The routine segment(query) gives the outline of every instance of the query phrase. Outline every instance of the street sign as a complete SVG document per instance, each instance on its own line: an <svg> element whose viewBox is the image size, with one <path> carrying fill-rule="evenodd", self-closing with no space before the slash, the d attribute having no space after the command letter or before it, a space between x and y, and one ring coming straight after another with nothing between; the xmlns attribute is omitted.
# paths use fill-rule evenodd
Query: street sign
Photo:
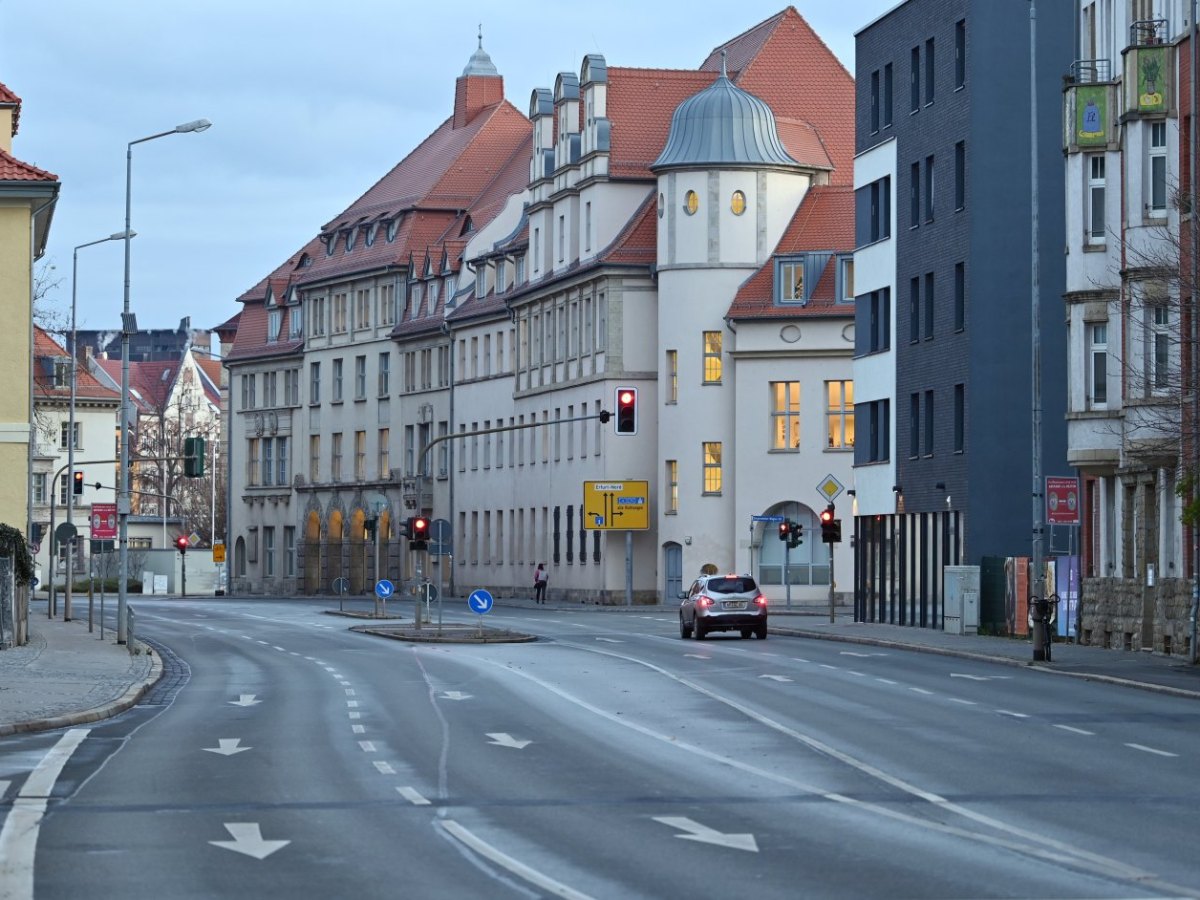
<svg viewBox="0 0 1200 900"><path fill-rule="evenodd" d="M94 555L113 552L115 548L115 541L110 539L96 539L92 538L90 542L90 552Z"/></svg>
<svg viewBox="0 0 1200 900"><path fill-rule="evenodd" d="M91 509L91 539L108 540L118 538L118 528L117 507L116 503L93 503Z"/></svg>
<svg viewBox="0 0 1200 900"><path fill-rule="evenodd" d="M494 604L493 596L486 589L477 589L468 597L468 603L471 610L481 615L489 612Z"/></svg>
<svg viewBox="0 0 1200 900"><path fill-rule="evenodd" d="M1049 476L1045 478L1046 486L1047 523L1054 525L1062 524L1075 525L1080 524L1080 511L1078 479L1073 477L1053 477Z"/></svg>
<svg viewBox="0 0 1200 900"><path fill-rule="evenodd" d="M215 541L212 550L214 563L224 563L226 560L226 549L223 541Z"/></svg>
<svg viewBox="0 0 1200 900"><path fill-rule="evenodd" d="M74 539L77 535L77 528L71 523L63 522L56 526L55 531L55 536L57 544L61 545Z"/></svg>
<svg viewBox="0 0 1200 900"><path fill-rule="evenodd" d="M189 546L198 546L201 542L201 536L194 530L189 536Z"/></svg>
<svg viewBox="0 0 1200 900"><path fill-rule="evenodd" d="M339 577L334 579L332 586L335 593L340 595L348 593L349 587L349 582L347 578L343 577Z"/></svg>
<svg viewBox="0 0 1200 900"><path fill-rule="evenodd" d="M817 486L817 490L828 502L832 502L843 492L844 488L843 484L832 474L828 474Z"/></svg>
<svg viewBox="0 0 1200 900"><path fill-rule="evenodd" d="M382 600L386 600L392 597L395 589L393 583L387 579L380 579L375 586L375 594Z"/></svg>
<svg viewBox="0 0 1200 900"><path fill-rule="evenodd" d="M752 515L750 520L755 522L776 523L785 521L785 517L780 515Z"/></svg>
<svg viewBox="0 0 1200 900"><path fill-rule="evenodd" d="M431 556L450 556L453 552L453 537L451 523L445 519L434 519L429 523L430 541L428 551Z"/></svg>
<svg viewBox="0 0 1200 900"><path fill-rule="evenodd" d="M586 530L649 530L648 503L649 486L646 480L632 481L584 481L583 486L583 523Z"/></svg>

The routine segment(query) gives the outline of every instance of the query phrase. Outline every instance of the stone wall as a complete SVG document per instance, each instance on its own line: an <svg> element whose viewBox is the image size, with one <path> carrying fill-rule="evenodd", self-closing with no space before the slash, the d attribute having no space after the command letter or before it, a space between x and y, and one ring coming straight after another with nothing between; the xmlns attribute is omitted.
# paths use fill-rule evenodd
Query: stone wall
<svg viewBox="0 0 1200 900"><path fill-rule="evenodd" d="M1187 657L1190 651L1192 581L1174 578L1159 578L1153 587L1147 587L1141 579L1096 578L1083 580L1080 614L1079 635L1081 643L1125 650L1148 650L1161 654Z"/></svg>

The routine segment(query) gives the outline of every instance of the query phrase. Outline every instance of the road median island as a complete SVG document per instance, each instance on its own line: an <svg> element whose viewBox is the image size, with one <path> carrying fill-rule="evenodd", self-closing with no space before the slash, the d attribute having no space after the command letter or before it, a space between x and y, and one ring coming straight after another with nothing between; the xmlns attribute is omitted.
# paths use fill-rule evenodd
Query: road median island
<svg viewBox="0 0 1200 900"><path fill-rule="evenodd" d="M487 628L466 624L446 624L439 626L428 624L418 628L415 624L402 625L358 625L350 627L351 631L410 642L479 644L532 642L538 639L536 635L503 629Z"/></svg>

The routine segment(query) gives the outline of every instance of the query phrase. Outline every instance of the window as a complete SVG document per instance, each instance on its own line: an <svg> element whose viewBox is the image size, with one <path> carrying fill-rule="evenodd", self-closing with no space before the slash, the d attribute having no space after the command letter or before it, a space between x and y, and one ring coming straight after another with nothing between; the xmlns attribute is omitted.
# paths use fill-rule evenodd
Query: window
<svg viewBox="0 0 1200 900"><path fill-rule="evenodd" d="M718 442L703 442L703 481L705 494L716 494L722 492L722 444Z"/></svg>
<svg viewBox="0 0 1200 900"><path fill-rule="evenodd" d="M704 384L720 384L722 377L722 336L720 332L714 331L708 331L703 334L704 372Z"/></svg>
<svg viewBox="0 0 1200 900"><path fill-rule="evenodd" d="M935 89L935 81L934 77L935 69L935 43L933 38L928 38L925 43L925 101L926 105L934 103Z"/></svg>
<svg viewBox="0 0 1200 900"><path fill-rule="evenodd" d="M295 305L290 307L289 316L289 339L298 339L302 337L304 333L303 324L303 305Z"/></svg>
<svg viewBox="0 0 1200 900"><path fill-rule="evenodd" d="M1086 169L1088 173L1086 223L1086 244L1102 244L1105 240L1105 205L1106 201L1105 180L1105 157L1100 154L1087 156Z"/></svg>
<svg viewBox="0 0 1200 900"><path fill-rule="evenodd" d="M315 298L311 301L312 309L312 332L314 336L321 336L326 334L326 298L323 296Z"/></svg>
<svg viewBox="0 0 1200 900"><path fill-rule="evenodd" d="M247 483L252 486L258 485L260 476L259 468L260 462L260 441L257 437L248 439L247 467L246 471L247 477Z"/></svg>
<svg viewBox="0 0 1200 900"><path fill-rule="evenodd" d="M862 356L890 349L890 289L884 288L869 293L859 298L855 306L856 327L855 332L855 355Z"/></svg>
<svg viewBox="0 0 1200 900"><path fill-rule="evenodd" d="M667 404L678 404L678 352L675 350L666 350L666 368L667 396L665 400Z"/></svg>
<svg viewBox="0 0 1200 900"><path fill-rule="evenodd" d="M890 128L893 122L893 68L892 63L886 63L883 72L883 90L881 104L881 119L883 128Z"/></svg>
<svg viewBox="0 0 1200 900"><path fill-rule="evenodd" d="M1152 216L1165 216L1167 204L1167 126L1165 122L1150 122L1149 164L1147 168L1150 181L1149 188L1149 211Z"/></svg>
<svg viewBox="0 0 1200 900"><path fill-rule="evenodd" d="M855 443L855 465L890 460L890 400L883 399L855 405L855 431L862 430L866 433L866 441Z"/></svg>
<svg viewBox="0 0 1200 900"><path fill-rule="evenodd" d="M854 445L853 388L853 381L844 380L825 382L827 403L827 426L826 433L828 449L852 449Z"/></svg>
<svg viewBox="0 0 1200 900"><path fill-rule="evenodd" d="M916 113L920 108L921 95L920 86L920 51L919 47L913 47L910 53L910 111Z"/></svg>
<svg viewBox="0 0 1200 900"><path fill-rule="evenodd" d="M256 404L256 376L253 374L243 375L241 380L242 406L243 409L253 409Z"/></svg>
<svg viewBox="0 0 1200 900"><path fill-rule="evenodd" d="M934 221L934 156L930 155L925 158L925 183L924 187L925 201L925 221L928 223Z"/></svg>
<svg viewBox="0 0 1200 900"><path fill-rule="evenodd" d="M955 146L955 210L961 210L965 209L965 198L966 190L965 177L966 173L965 142L960 140Z"/></svg>
<svg viewBox="0 0 1200 900"><path fill-rule="evenodd" d="M772 449L799 449L800 437L800 382L772 382L770 386L771 396L771 405Z"/></svg>
<svg viewBox="0 0 1200 900"><path fill-rule="evenodd" d="M890 175L856 190L855 194L856 208L856 246L864 246L890 237L891 201Z"/></svg>
<svg viewBox="0 0 1200 900"><path fill-rule="evenodd" d="M367 385L366 360L366 355L361 355L356 357L355 362L355 400L362 400L366 399Z"/></svg>
<svg viewBox="0 0 1200 900"><path fill-rule="evenodd" d="M347 328L347 296L344 292L333 295L333 322L332 329L334 333L339 333L346 332Z"/></svg>
<svg viewBox="0 0 1200 900"><path fill-rule="evenodd" d="M782 301L804 301L805 295L804 260L791 262L780 262L779 275L780 297Z"/></svg>
<svg viewBox="0 0 1200 900"><path fill-rule="evenodd" d="M1159 302L1151 305L1152 353L1152 384L1155 391L1162 391L1170 387L1170 363L1171 335L1169 330L1170 322L1170 308L1164 303Z"/></svg>
<svg viewBox="0 0 1200 900"><path fill-rule="evenodd" d="M273 408L278 406L277 399L277 377L278 373L274 372L263 373L264 401L264 407L269 408Z"/></svg>
<svg viewBox="0 0 1200 900"><path fill-rule="evenodd" d="M309 400L310 404L320 404L321 394L320 362L312 362L310 365L310 384L309 391L310 395Z"/></svg>
<svg viewBox="0 0 1200 900"><path fill-rule="evenodd" d="M390 325L395 323L395 293L393 284L384 284L379 286L379 303L378 316L381 325Z"/></svg>
<svg viewBox="0 0 1200 900"><path fill-rule="evenodd" d="M909 459L917 459L920 454L920 396L919 392L912 392L910 396L909 448Z"/></svg>
<svg viewBox="0 0 1200 900"><path fill-rule="evenodd" d="M320 444L321 440L319 435L311 435L309 439L309 480L315 483L319 481L320 469Z"/></svg>
<svg viewBox="0 0 1200 900"><path fill-rule="evenodd" d="M693 190L687 190L685 197L685 204L684 208L686 213L690 216L695 214L698 210L699 202L698 194Z"/></svg>
<svg viewBox="0 0 1200 900"><path fill-rule="evenodd" d="M880 128L881 115L880 74L879 69L871 73L870 80L870 131L874 133L878 132Z"/></svg>
<svg viewBox="0 0 1200 900"><path fill-rule="evenodd" d="M590 201L585 203L585 251L591 251L592 247L592 205Z"/></svg>
<svg viewBox="0 0 1200 900"><path fill-rule="evenodd" d="M965 330L966 287L965 278L965 265L962 261L955 264L954 312L954 325L956 333Z"/></svg>
<svg viewBox="0 0 1200 900"><path fill-rule="evenodd" d="M81 449L80 434L81 423L77 421L73 423L73 431L71 422L64 422L60 423L60 449Z"/></svg>
<svg viewBox="0 0 1200 900"><path fill-rule="evenodd" d="M920 220L920 204L921 200L920 185L920 163L912 163L910 170L910 228L915 228L919 226Z"/></svg>
<svg viewBox="0 0 1200 900"><path fill-rule="evenodd" d="M33 500L32 501L34 505L43 505L48 503L47 485L48 477L47 473L34 473L32 477Z"/></svg>
<svg viewBox="0 0 1200 900"><path fill-rule="evenodd" d="M678 514L679 503L678 460L666 460L666 474L665 481L666 495L665 514Z"/></svg>
<svg viewBox="0 0 1200 900"><path fill-rule="evenodd" d="M930 272L925 274L924 318L925 316L924 329L924 338L928 340L934 338L934 314L935 310L934 289L935 282L934 273Z"/></svg>
<svg viewBox="0 0 1200 900"><path fill-rule="evenodd" d="M966 63L966 20L959 20L955 27L955 89L961 88L965 85Z"/></svg>
<svg viewBox="0 0 1200 900"><path fill-rule="evenodd" d="M286 486L289 478L289 442L287 437L276 437L276 485Z"/></svg>
<svg viewBox="0 0 1200 900"><path fill-rule="evenodd" d="M565 242L566 236L565 215L558 216L558 262L562 263L565 259Z"/></svg>
<svg viewBox="0 0 1200 900"><path fill-rule="evenodd" d="M343 434L340 432L334 432L332 436L331 467L331 480L340 482L342 473L342 454Z"/></svg>
<svg viewBox="0 0 1200 900"><path fill-rule="evenodd" d="M839 284L837 292L838 302L847 304L854 303L855 299L854 286L854 260L852 256L838 257L838 266L837 275Z"/></svg>
<svg viewBox="0 0 1200 900"><path fill-rule="evenodd" d="M359 430L355 432L354 478L358 481L365 480L366 474L366 431Z"/></svg>
<svg viewBox="0 0 1200 900"><path fill-rule="evenodd" d="M261 476L260 483L265 486L271 486L274 482L274 441L270 438L263 438L262 443Z"/></svg>
<svg viewBox="0 0 1200 900"><path fill-rule="evenodd" d="M378 432L378 474L381 479L387 478L390 473L390 428L380 428Z"/></svg>
<svg viewBox="0 0 1200 900"><path fill-rule="evenodd" d="M285 526L283 530L284 539L283 550L283 554L284 576L294 576L296 572L295 526Z"/></svg>
<svg viewBox="0 0 1200 900"><path fill-rule="evenodd" d="M269 576L274 576L275 527L271 526L264 526L263 531L263 545L264 575Z"/></svg>
<svg viewBox="0 0 1200 900"><path fill-rule="evenodd" d="M59 490L58 491L58 505L65 508L73 497L72 493L71 474L68 472L63 472L58 479Z"/></svg>
<svg viewBox="0 0 1200 900"><path fill-rule="evenodd" d="M271 343L277 342L282 328L283 311L278 308L271 308L268 313L268 326L267 341Z"/></svg>
<svg viewBox="0 0 1200 900"><path fill-rule="evenodd" d="M387 397L390 393L390 352L381 352L378 358L378 393L380 397Z"/></svg>
<svg viewBox="0 0 1200 900"><path fill-rule="evenodd" d="M361 289L356 291L355 298L355 312L354 327L360 329L370 327L370 315L371 293L369 289Z"/></svg>
<svg viewBox="0 0 1200 900"><path fill-rule="evenodd" d="M333 360L333 369L332 402L337 403L343 401L343 360L340 358Z"/></svg>
<svg viewBox="0 0 1200 900"><path fill-rule="evenodd" d="M300 370L296 368L285 370L284 375L284 392L285 396L284 401L286 406L299 406L299 386Z"/></svg>
<svg viewBox="0 0 1200 900"><path fill-rule="evenodd" d="M920 336L920 277L911 277L910 282L910 299L909 304L910 334L909 339L911 343L918 343Z"/></svg>
<svg viewBox="0 0 1200 900"><path fill-rule="evenodd" d="M934 392L931 390L926 390L924 397L925 401L924 436L924 455L928 457L934 455Z"/></svg>
<svg viewBox="0 0 1200 900"><path fill-rule="evenodd" d="M965 385L961 383L955 385L954 414L954 453L963 453L965 445Z"/></svg>

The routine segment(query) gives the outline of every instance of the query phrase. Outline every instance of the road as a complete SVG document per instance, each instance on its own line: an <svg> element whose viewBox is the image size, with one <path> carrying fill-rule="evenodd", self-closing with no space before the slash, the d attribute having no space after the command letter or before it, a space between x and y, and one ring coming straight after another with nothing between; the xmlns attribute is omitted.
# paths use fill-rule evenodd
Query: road
<svg viewBox="0 0 1200 900"><path fill-rule="evenodd" d="M318 600L138 600L138 628L165 653L166 676L136 709L90 728L10 738L0 744L0 779L28 785L27 803L45 805L45 817L0 848L6 865L31 865L34 897L288 897L1077 897L1200 896L1200 868L1195 861L1199 706L1195 701L942 656L775 636L763 642L723 636L683 642L671 611L619 612L494 609L487 622L538 634L533 644L417 645L354 633ZM3 879L0 897L22 900L20 879ZM464 607L446 621L477 621Z"/></svg>

